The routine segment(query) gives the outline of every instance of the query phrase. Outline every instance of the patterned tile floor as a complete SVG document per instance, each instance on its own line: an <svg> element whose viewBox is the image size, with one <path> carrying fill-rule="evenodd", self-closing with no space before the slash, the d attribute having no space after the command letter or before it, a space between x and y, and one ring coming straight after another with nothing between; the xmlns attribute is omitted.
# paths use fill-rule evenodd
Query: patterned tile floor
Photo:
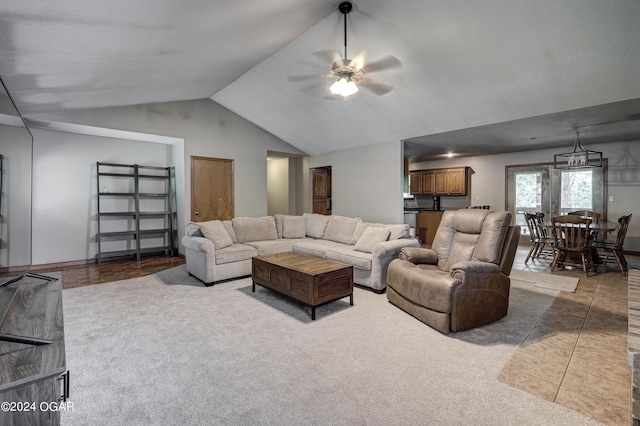
<svg viewBox="0 0 640 426"><path fill-rule="evenodd" d="M579 412L608 425L628 425L630 420L630 369L627 363L627 278L618 272L617 267L609 266L600 268L604 271L586 278L581 270L556 270L553 274L580 278L576 293L561 292L552 305L500 373L499 380L547 400ZM523 264L528 248L520 247L514 265L516 269L550 273L550 260L540 259ZM632 267L640 267L637 257L628 257Z"/></svg>
<svg viewBox="0 0 640 426"><path fill-rule="evenodd" d="M614 267L607 267L605 272L585 278L583 271L569 270L552 272L558 275L577 277L581 279L575 293L561 292L551 307L536 325L528 337L505 366L498 377L503 382L544 399L579 412L608 425L628 425L630 409L630 370L626 363L627 339L627 278L623 276ZM119 280L147 275L185 263L184 258L159 256L146 258L139 262L128 260L69 267L50 268L46 271L62 271L64 289ZM550 260L540 259L523 263L529 248L525 246L518 249L514 265L514 269L550 273ZM630 266L640 269L640 257L630 257Z"/></svg>

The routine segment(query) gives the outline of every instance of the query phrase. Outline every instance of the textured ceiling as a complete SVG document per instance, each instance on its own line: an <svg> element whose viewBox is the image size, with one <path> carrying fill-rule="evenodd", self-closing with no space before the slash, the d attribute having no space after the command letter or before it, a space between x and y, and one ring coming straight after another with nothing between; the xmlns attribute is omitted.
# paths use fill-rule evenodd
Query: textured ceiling
<svg viewBox="0 0 640 426"><path fill-rule="evenodd" d="M206 98L210 98L309 154L313 154L408 138L407 149L417 158L427 158L442 149L440 137L447 134L453 148L472 154L487 153L499 147L521 146L518 128L503 123L527 124L528 142L562 147L572 143L573 127L587 127L608 122L592 107L640 98L640 3L636 0L489 0L481 2L473 0L363 0L355 3L349 18L349 57L364 49L372 60L392 53L403 62L403 69L370 76L395 86L394 91L379 97L363 90L345 101L325 99L327 81L314 85L289 83L286 76L329 72L311 53L321 50L343 51L342 16L337 10L338 1L301 0L237 1L115 0L110 2L59 0L55 2L3 1L0 5L0 72L23 112L36 119L40 113L87 108ZM624 105L621 121L637 121L640 105L633 103ZM604 142L620 136L598 136ZM603 107L602 114L611 114L610 107ZM468 133L451 133L466 128Z"/></svg>

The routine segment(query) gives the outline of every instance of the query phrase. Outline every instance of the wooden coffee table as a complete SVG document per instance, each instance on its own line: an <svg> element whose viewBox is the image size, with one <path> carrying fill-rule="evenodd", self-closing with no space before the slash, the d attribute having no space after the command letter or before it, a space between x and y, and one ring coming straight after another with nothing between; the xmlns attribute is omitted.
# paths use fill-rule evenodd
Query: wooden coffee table
<svg viewBox="0 0 640 426"><path fill-rule="evenodd" d="M315 310L317 306L349 296L351 307L353 303L353 266L342 263L301 254L288 252L252 257L252 291L255 292L255 285L258 284L302 303L312 308L312 320L315 320Z"/></svg>

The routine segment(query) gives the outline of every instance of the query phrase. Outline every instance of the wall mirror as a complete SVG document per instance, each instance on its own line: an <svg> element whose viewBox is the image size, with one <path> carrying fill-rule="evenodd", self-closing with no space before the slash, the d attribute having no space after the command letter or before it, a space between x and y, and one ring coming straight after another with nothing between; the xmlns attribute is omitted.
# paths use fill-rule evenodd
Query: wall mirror
<svg viewBox="0 0 640 426"><path fill-rule="evenodd" d="M32 162L33 138L11 97L0 75L0 236L0 290L5 289L0 295L0 322L4 313L2 303L10 303L8 288L18 286L20 282L26 275L31 265L31 256Z"/></svg>

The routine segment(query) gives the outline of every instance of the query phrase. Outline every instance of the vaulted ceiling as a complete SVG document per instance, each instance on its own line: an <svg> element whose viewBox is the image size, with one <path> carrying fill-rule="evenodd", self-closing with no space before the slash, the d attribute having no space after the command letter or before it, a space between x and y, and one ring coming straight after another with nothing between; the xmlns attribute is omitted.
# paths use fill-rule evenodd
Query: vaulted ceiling
<svg viewBox="0 0 640 426"><path fill-rule="evenodd" d="M312 55L319 50L343 50L343 17L337 10L338 0L190 0L138 0L30 2L11 0L0 3L0 72L23 113L30 118L67 110L210 98L307 153L314 154L396 140L407 140L407 151L425 160L452 148L473 154L541 147L571 145L576 128L615 127L618 135L601 135L584 143L620 140L621 126L626 139L640 139L640 24L640 3L636 0L394 0L359 0L348 17L349 57L364 49L371 60L391 54L403 61L402 69L370 75L396 88L382 97L363 90L346 100L325 100L329 81L319 79L316 84L289 82L287 76L329 72L328 66Z"/></svg>

